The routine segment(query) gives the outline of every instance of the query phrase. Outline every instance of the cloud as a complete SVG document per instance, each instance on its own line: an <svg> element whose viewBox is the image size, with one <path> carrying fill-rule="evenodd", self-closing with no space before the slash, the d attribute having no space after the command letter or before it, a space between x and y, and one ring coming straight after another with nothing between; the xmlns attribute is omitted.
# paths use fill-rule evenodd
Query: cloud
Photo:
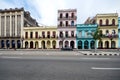
<svg viewBox="0 0 120 80"><path fill-rule="evenodd" d="M115 13L117 11L119 14L120 12L120 0L114 0L116 1L110 0L103 0L105 1L101 0L32 0L34 1L30 0L1 0L0 5L0 7L3 9L8 8L12 8L19 7L17 8L23 7L26 9L24 10L30 11L31 14L33 18L35 18L38 22L39 23L46 25L57 25L57 10L60 9L71 9L76 8L77 10L77 14L78 20L77 18L77 23L84 23L84 22L87 18L87 17L91 16L95 16L98 13Z"/></svg>

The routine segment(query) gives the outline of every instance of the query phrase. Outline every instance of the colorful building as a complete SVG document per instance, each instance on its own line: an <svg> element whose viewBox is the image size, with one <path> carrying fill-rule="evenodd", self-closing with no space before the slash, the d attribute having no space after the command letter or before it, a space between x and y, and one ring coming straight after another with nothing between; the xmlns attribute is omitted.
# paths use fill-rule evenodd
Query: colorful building
<svg viewBox="0 0 120 80"><path fill-rule="evenodd" d="M77 10L75 9L66 9L64 10L58 10L58 24L57 28L58 32L58 43L56 44L58 44L57 48L68 47L70 47L74 49L76 48L76 26L77 14Z"/></svg>
<svg viewBox="0 0 120 80"><path fill-rule="evenodd" d="M21 38L23 34L22 35L23 31L23 27L26 26L24 27L31 26L38 26L36 20L31 17L29 12L24 10L24 8L17 8L13 9L11 8L9 9L0 9L0 48L22 48L22 40Z"/></svg>
<svg viewBox="0 0 120 80"><path fill-rule="evenodd" d="M118 19L118 31L119 37L118 44L118 48L120 48L120 16Z"/></svg>
<svg viewBox="0 0 120 80"><path fill-rule="evenodd" d="M78 40L76 42L78 50L79 49L94 49L95 47L95 42L92 35L96 30L97 26L97 24L77 24L77 36L76 40Z"/></svg>
<svg viewBox="0 0 120 80"><path fill-rule="evenodd" d="M107 48L105 49L114 48L118 48L118 14L116 13L112 13L108 14L97 14L96 17L96 23L98 24L98 28L100 28L100 32L102 40L100 41L98 41L98 48Z"/></svg>
<svg viewBox="0 0 120 80"><path fill-rule="evenodd" d="M23 35L24 33L23 40L23 48L36 48L39 49L37 48L42 49L56 49L57 39L57 27L51 26L53 27L49 26L45 26L47 27L24 27L23 32L24 30Z"/></svg>

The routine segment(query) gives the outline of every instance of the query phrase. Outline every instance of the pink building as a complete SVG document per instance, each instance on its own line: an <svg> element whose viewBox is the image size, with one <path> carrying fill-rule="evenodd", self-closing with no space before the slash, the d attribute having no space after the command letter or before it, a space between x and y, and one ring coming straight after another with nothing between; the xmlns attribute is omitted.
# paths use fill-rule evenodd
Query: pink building
<svg viewBox="0 0 120 80"><path fill-rule="evenodd" d="M57 43L58 41L57 46L59 48L66 47L70 47L74 49L76 48L76 26L77 20L76 22L77 18L77 10L75 9L66 9L62 10L58 10L58 24L57 22L58 26L57 24L58 34L58 39Z"/></svg>

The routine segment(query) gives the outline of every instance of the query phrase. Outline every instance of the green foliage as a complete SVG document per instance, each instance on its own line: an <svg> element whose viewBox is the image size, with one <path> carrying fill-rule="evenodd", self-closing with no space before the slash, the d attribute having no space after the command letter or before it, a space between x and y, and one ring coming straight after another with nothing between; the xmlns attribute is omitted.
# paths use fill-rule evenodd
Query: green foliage
<svg viewBox="0 0 120 80"><path fill-rule="evenodd" d="M98 27L93 35L92 33L93 38L96 40L100 40L101 41L100 31Z"/></svg>

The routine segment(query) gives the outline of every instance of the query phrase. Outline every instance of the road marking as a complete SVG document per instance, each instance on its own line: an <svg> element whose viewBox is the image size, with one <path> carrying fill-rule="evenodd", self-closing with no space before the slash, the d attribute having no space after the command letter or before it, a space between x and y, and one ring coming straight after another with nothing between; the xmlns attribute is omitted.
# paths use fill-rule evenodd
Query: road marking
<svg viewBox="0 0 120 80"><path fill-rule="evenodd" d="M97 70L120 70L120 68L103 68L97 67L93 67L90 69Z"/></svg>
<svg viewBox="0 0 120 80"><path fill-rule="evenodd" d="M80 58L83 59L88 59L91 60L89 59L94 60L108 60L112 58Z"/></svg>
<svg viewBox="0 0 120 80"><path fill-rule="evenodd" d="M22 59L22 57L13 57L3 56L0 58L4 58L13 59Z"/></svg>

